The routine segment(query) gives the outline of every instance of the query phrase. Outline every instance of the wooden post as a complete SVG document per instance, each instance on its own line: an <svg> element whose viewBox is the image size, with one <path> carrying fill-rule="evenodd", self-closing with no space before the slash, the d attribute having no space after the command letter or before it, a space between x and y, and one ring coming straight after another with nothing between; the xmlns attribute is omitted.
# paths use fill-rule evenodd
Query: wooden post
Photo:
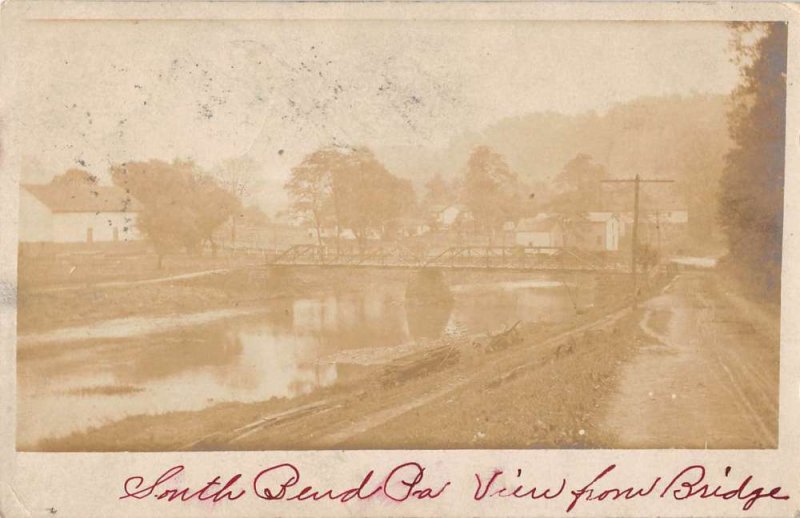
<svg viewBox="0 0 800 518"><path fill-rule="evenodd" d="M639 208L639 188L641 183L671 183L675 180L664 180L656 179L653 180L641 179L638 174L632 179L621 179L603 180L602 183L634 183L634 207L631 250L631 275L633 294L632 306L635 310L638 306L638 277L637 273L638 245L638 230Z"/></svg>

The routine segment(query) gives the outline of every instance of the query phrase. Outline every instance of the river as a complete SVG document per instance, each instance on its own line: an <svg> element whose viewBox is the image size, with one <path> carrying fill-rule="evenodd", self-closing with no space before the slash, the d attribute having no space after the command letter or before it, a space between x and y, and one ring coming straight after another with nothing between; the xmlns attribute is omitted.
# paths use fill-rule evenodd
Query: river
<svg viewBox="0 0 800 518"><path fill-rule="evenodd" d="M347 376L348 368L380 364L428 345L440 337L482 334L499 331L517 321L558 323L575 317L578 311L596 304L597 290L594 282L544 278L452 284L453 305L406 307L403 283L389 283L365 290L329 292L310 297L276 299L256 308L219 310L178 316L134 317L20 337L18 367L18 446L23 447L41 439L62 436L136 415L198 410L223 402L254 402L276 397L294 397L336 384Z"/></svg>

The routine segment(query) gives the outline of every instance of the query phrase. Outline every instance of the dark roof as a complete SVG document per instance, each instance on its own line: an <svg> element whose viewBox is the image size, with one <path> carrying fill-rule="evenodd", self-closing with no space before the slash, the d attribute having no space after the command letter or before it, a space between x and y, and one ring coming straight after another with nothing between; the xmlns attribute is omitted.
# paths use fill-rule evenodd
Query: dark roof
<svg viewBox="0 0 800 518"><path fill-rule="evenodd" d="M21 186L28 191L52 211L60 213L69 212L138 212L142 210L142 204L124 191L121 187L113 186L102 186L94 184L25 184Z"/></svg>

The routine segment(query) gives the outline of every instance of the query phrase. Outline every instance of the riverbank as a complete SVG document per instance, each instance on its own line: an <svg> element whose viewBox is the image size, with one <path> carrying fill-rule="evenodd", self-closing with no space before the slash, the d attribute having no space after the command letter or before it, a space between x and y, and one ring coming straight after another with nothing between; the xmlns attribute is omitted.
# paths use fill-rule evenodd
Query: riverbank
<svg viewBox="0 0 800 518"><path fill-rule="evenodd" d="M20 335L43 332L70 326L84 326L114 319L133 317L158 317L208 311L257 307L268 301L284 297L306 297L325 292L355 291L366 292L378 285L393 284L404 288L417 270L393 270L307 267L267 267L250 265L178 274L174 272L162 278L130 279L122 274L97 284L76 283L63 290L63 285L33 286L21 279L18 300L17 328ZM538 279L548 280L568 291L585 282L600 283L601 305L614 302L621 276L599 279L590 273L568 274L536 274L496 271L446 271L443 276L449 286L482 282L527 282Z"/></svg>
<svg viewBox="0 0 800 518"><path fill-rule="evenodd" d="M398 381L386 384L387 364L381 363L360 366L354 376L345 375L347 362L336 365L342 376L337 383L294 398L275 398L253 403L218 403L202 410L131 416L109 424L34 444L19 445L21 449L41 451L139 451L241 449L270 449L356 447L492 447L504 441L519 448L562 444L580 446L587 433L595 434L591 427L593 407L614 378L615 362L626 354L617 345L621 336L627 336L631 328L623 318L628 312L626 299L627 285L615 283L616 289L605 288L598 302L575 311L572 318L556 323L537 322L537 315L519 325L520 342L503 350L487 354L477 336L448 336L425 341L425 351L446 350L441 362L421 374L412 372ZM419 434L415 437L371 433L396 419L406 419L424 411L428 406L455 396L456 406L471 414L470 394L482 401L481 393L495 394L502 400L503 386L514 381L526 368L542 373L530 388L540 395L531 401L550 410L541 410L537 418L544 424L536 436L529 435L530 421L514 423L506 436L493 427L490 434L482 428L467 436L466 416L457 416L450 426L431 426L414 420L406 432ZM463 278L448 278L451 284L460 285L477 280L474 272ZM403 361L424 360L426 352L417 350ZM576 372L579 377L575 382L558 380L568 380ZM584 416L577 423L569 422L575 416ZM513 275L498 283L512 282ZM561 405L563 412L551 407ZM369 289L369 279L362 285Z"/></svg>
<svg viewBox="0 0 800 518"><path fill-rule="evenodd" d="M318 267L293 271L259 266L238 266L208 271L203 275L170 274L163 278L149 277L144 280L118 275L113 281L106 280L98 284L75 284L66 289L51 289L59 286L28 288L23 281L18 294L18 334L37 333L69 326L88 325L108 320L132 317L154 317L258 306L260 303L282 297L307 296L327 290L367 289L371 282L400 282L394 272L380 272L362 277L362 282L353 284L351 276L346 270L322 273Z"/></svg>

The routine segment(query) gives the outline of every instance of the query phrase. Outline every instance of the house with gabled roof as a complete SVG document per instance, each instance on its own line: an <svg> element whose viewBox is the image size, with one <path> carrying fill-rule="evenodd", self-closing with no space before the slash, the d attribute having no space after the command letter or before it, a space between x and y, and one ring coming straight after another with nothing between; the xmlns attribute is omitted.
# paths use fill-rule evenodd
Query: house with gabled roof
<svg viewBox="0 0 800 518"><path fill-rule="evenodd" d="M523 218L519 220L514 230L515 234L515 241L517 245L526 247L559 248L564 246L565 231L560 216L553 214L541 213L533 217Z"/></svg>
<svg viewBox="0 0 800 518"><path fill-rule="evenodd" d="M569 234L568 245L586 250L599 251L617 251L620 247L620 238L623 234L623 226L618 214L611 212L585 212L576 217L572 218L568 226Z"/></svg>
<svg viewBox="0 0 800 518"><path fill-rule="evenodd" d="M67 181L53 181L47 184L24 184L20 186L19 241L25 243L82 243L125 241L134 241L142 238L135 225L142 208L141 204L120 187L99 185L87 172L86 177L71 178Z"/></svg>

